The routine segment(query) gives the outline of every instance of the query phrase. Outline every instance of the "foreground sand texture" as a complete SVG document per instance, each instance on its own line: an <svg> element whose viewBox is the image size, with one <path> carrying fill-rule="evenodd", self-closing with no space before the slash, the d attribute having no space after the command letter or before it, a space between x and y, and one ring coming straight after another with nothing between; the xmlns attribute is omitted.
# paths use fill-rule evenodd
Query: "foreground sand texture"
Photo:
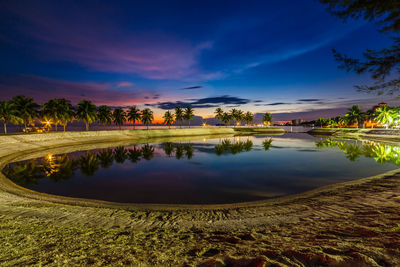
<svg viewBox="0 0 400 267"><path fill-rule="evenodd" d="M233 205L207 206L126 205L80 199L64 198L37 193L18 187L0 174L0 266L48 265L52 266L121 265L146 266L199 266L316 266L400 266L400 174L395 171L383 175L323 188L297 196L274 200ZM109 132L72 133L45 135L23 135L0 137L0 168L10 161L35 157L49 153L62 153L99 147L112 146L121 142L141 142L150 135L144 131L115 131ZM159 130L152 133L156 137L177 135L190 139L192 134L234 134L232 129L204 129L200 132L191 129L167 131Z"/></svg>

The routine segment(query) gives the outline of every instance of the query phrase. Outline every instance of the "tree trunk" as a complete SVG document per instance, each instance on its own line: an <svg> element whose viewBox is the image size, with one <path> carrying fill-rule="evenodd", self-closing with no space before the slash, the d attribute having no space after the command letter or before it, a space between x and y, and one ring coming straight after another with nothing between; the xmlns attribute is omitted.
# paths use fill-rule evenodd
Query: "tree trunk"
<svg viewBox="0 0 400 267"><path fill-rule="evenodd" d="M89 131L89 123L86 122L85 125L86 123L86 131Z"/></svg>
<svg viewBox="0 0 400 267"><path fill-rule="evenodd" d="M149 125L147 123L147 130L149 130Z"/></svg>
<svg viewBox="0 0 400 267"><path fill-rule="evenodd" d="M190 120L188 121L189 125L189 129L190 127Z"/></svg>
<svg viewBox="0 0 400 267"><path fill-rule="evenodd" d="M7 134L7 127L6 126L7 122L4 122L4 133Z"/></svg>
<svg viewBox="0 0 400 267"><path fill-rule="evenodd" d="M55 131L59 130L58 129L58 127L56 126L58 126L56 122L55 124Z"/></svg>
<svg viewBox="0 0 400 267"><path fill-rule="evenodd" d="M63 127L64 132L66 132L66 124L64 124Z"/></svg>

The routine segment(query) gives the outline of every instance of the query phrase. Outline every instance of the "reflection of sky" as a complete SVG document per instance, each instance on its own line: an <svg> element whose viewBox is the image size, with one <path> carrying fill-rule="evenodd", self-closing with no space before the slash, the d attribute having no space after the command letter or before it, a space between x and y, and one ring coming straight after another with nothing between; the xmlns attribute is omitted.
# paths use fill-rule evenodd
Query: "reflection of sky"
<svg viewBox="0 0 400 267"><path fill-rule="evenodd" d="M212 138L205 140L201 139L188 142L173 142L174 146L183 145L193 145L193 157L189 160L184 153L182 159L176 160L174 152L170 157L166 156L163 150L164 143L154 144L155 150L154 157L150 160L142 160L136 163L131 163L128 158L124 163L115 163L110 167L106 169L99 168L92 176L86 177L77 169L73 178L59 182L54 182L46 178L39 180L39 184L29 188L43 192L69 196L99 199L122 202L177 203L227 203L256 200L293 194L330 184L362 178L385 172L396 168L395 164L377 164L373 158L360 157L358 161L352 162L347 159L345 154L336 147L320 149L316 148L316 142L322 139L303 134L294 135L288 134L281 137L273 137L272 145L269 150L265 151L262 143L270 137L230 137L231 143L249 140L253 141L253 150L234 154L226 152L219 156L215 152L215 145L221 143L224 138ZM143 146L137 144L136 149ZM128 145L125 149L132 149Z"/></svg>
<svg viewBox="0 0 400 267"><path fill-rule="evenodd" d="M0 67L0 91L5 98L21 93L33 96L40 102L52 97L67 97L75 103L84 98L92 99L96 104L106 104L114 106L138 104L142 109L146 103L154 109L158 120L164 110L179 103L194 105L197 115L210 116L217 105L229 109L235 106L254 112L269 111L275 113L310 112L308 118L329 112L334 114L353 104L361 104L368 108L377 102L388 99L355 93L352 85L370 83L369 77L346 73L338 69L331 52L333 47L347 54L359 56L365 48L381 48L390 45L389 36L380 34L372 23L350 20L345 24L327 12L322 4L312 0L285 2L257 1L244 5L239 1L203 1L199 3L191 1L158 1L154 2L138 1L101 1L95 4L89 1L82 1L72 4L68 1L8 1L2 4L0 15L1 43L0 58L3 63Z"/></svg>

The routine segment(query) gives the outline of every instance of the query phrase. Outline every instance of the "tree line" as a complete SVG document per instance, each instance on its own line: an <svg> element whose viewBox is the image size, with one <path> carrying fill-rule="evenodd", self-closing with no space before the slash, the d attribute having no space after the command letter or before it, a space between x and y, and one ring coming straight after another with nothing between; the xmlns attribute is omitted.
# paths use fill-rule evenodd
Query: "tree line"
<svg viewBox="0 0 400 267"><path fill-rule="evenodd" d="M215 113L215 118L219 120L225 124L223 125L228 125L233 121L235 125L241 125L242 122L247 122L245 123L250 124L254 121L254 116L250 111L246 112L241 111L243 110L233 109L228 112L224 112L221 108L217 108L214 113ZM266 125L271 125L272 123L272 118L271 114L267 112L263 116L263 123Z"/></svg>
<svg viewBox="0 0 400 267"><path fill-rule="evenodd" d="M59 125L62 126L65 132L67 124L75 120L84 122L86 131L89 131L90 124L96 122L105 126L113 123L121 128L124 123L128 121L133 123L134 129L136 122L140 122L148 127L150 123L154 120L154 115L152 110L148 108L140 110L135 106L129 107L126 111L122 108L118 107L113 109L106 105L97 106L88 100L83 100L74 107L69 100L62 98L51 99L41 105L35 103L33 98L27 97L23 95L19 95L12 98L11 101L0 101L0 120L4 125L4 133L7 134L7 124L11 123L15 125L23 125L23 131L27 133L29 125L34 125L35 121L39 120L48 131L54 125L56 132ZM164 123L170 127L176 120L182 124L183 119L188 121L190 126L190 122L194 117L194 111L190 106L185 108L175 107L175 115L169 111L165 112L164 119Z"/></svg>
<svg viewBox="0 0 400 267"><path fill-rule="evenodd" d="M358 128L361 124L365 127L365 123L370 123L373 128L373 124L378 124L384 125L386 128L393 127L399 128L400 124L400 107L391 107L387 105L383 105L376 108L371 109L365 112L362 111L361 106L353 105L344 116L333 118L326 119L322 117L316 120L315 125L322 127L346 127L354 125Z"/></svg>

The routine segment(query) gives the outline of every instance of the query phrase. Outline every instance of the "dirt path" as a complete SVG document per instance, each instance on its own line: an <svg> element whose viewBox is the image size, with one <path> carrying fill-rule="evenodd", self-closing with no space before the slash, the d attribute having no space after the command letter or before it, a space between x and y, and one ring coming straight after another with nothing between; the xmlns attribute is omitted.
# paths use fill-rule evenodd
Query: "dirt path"
<svg viewBox="0 0 400 267"><path fill-rule="evenodd" d="M400 266L400 174L393 172L380 176L328 187L297 196L278 200L236 205L198 207L142 205L122 205L96 201L79 200L40 194L17 187L4 177L0 175L0 266L31 265L110 265L161 266L200 265L207 266L230 265L259 266L275 264L293 266L312 266L316 265L341 266ZM66 144L69 150L86 149L96 146L105 146L109 143L92 144L86 140L61 139L54 141L19 141L12 144L0 143L0 166L12 159L40 155L49 149L66 151Z"/></svg>

